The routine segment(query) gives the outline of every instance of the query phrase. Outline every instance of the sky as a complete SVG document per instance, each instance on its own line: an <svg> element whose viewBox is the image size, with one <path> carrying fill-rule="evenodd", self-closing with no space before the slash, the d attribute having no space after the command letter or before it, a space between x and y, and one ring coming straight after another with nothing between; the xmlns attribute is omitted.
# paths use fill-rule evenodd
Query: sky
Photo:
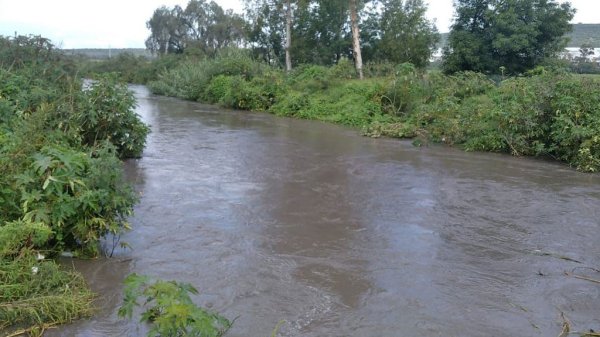
<svg viewBox="0 0 600 337"><path fill-rule="evenodd" d="M156 8L164 5L171 7L178 4L184 7L189 0L23 0L0 0L0 35L11 36L16 32L21 35L35 34L50 38L54 44L62 48L143 48L145 40L149 34L145 24ZM448 32L453 14L452 0L425 0L429 3L428 17L435 21L440 32ZM573 23L600 23L600 0L570 0L578 10ZM239 13L243 12L242 0L214 0L225 9L230 8Z"/></svg>

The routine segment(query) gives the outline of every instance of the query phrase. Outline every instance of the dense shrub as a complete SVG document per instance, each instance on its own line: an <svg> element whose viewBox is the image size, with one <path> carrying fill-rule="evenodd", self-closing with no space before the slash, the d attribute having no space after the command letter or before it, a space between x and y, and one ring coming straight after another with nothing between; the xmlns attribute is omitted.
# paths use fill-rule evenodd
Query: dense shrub
<svg viewBox="0 0 600 337"><path fill-rule="evenodd" d="M134 111L136 102L132 92L128 90L124 84L116 82L113 78L105 76L91 83L90 87L83 92L84 104L74 113L74 123L79 129L83 144L92 147L104 141L108 141L114 145L120 158L129 158L140 157L145 144L146 137L149 132L148 126L143 123Z"/></svg>
<svg viewBox="0 0 600 337"><path fill-rule="evenodd" d="M128 228L126 217L131 213L136 197L132 190L123 180L121 158L140 155L148 129L133 111L134 99L126 87L104 78L93 84L89 90L83 90L81 81L77 79L71 63L58 53L46 39L35 37L0 38L0 173L0 274L0 330L12 335L26 334L39 335L49 326L68 322L91 313L92 294L79 274L62 270L54 261L46 259L66 250L90 256L99 255L99 242L107 234L119 235Z"/></svg>

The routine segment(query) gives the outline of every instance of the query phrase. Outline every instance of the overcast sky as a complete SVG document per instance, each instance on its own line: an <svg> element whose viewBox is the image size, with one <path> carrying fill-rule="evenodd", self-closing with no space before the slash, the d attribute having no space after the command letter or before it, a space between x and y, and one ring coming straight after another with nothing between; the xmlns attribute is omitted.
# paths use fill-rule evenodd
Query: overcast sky
<svg viewBox="0 0 600 337"><path fill-rule="evenodd" d="M154 10L162 5L172 6L178 4L184 7L188 0L28 0L0 0L0 35L14 35L15 31L22 35L33 34L50 38L55 44L64 48L125 48L144 47L144 42L149 33L144 24L151 16ZM429 4L428 17L436 20L438 28L442 33L448 31L453 13L452 0L426 0ZM600 23L600 0L572 0L571 3L579 10L573 23ZM241 0L214 0L226 9L232 8L241 14L243 6Z"/></svg>

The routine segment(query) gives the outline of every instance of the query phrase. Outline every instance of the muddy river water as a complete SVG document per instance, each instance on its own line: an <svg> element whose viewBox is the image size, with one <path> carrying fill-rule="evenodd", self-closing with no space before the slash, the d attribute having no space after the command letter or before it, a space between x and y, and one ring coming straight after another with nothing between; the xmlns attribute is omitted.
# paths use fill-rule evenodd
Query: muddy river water
<svg viewBox="0 0 600 337"><path fill-rule="evenodd" d="M134 250L118 251L115 258L92 261L66 261L84 274L98 295L98 313L91 319L51 331L47 336L142 336L145 328L135 322L122 321L115 315L121 299L123 277L132 272L192 283L201 291L196 301L237 320L227 336L267 337L281 320L280 336L496 336L558 336L562 327L561 311L575 331L600 330L600 284L574 277L600 278L600 176L579 173L561 164L494 154L468 153L446 147L413 147L408 141L362 138L356 131L317 122L279 118L266 114L223 110L207 105L150 95L144 87L133 87L139 100L138 112L153 127L143 158L127 163L126 171L142 196L132 221L133 230L124 237Z"/></svg>

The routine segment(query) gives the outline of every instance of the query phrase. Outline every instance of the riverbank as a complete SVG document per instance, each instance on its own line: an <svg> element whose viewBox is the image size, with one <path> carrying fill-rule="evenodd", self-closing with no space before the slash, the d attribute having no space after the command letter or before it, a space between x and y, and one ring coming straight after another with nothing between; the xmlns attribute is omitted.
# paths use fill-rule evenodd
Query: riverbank
<svg viewBox="0 0 600 337"><path fill-rule="evenodd" d="M120 235L130 228L126 218L132 214L137 195L124 180L121 158L140 157L149 130L133 111L135 99L126 86L109 77L102 77L84 89L72 62L57 52L49 40L41 37L16 36L8 38L0 37L0 289L0 331L3 336L31 335L40 336L48 328L91 315L94 296L79 273L66 270L54 261L61 255L91 258L110 253L114 247L102 246L101 239L114 236L113 244L118 246Z"/></svg>
<svg viewBox="0 0 600 337"><path fill-rule="evenodd" d="M482 74L464 73L449 76L438 73L423 73L409 64L397 65L371 65L364 70L370 79L362 81L355 80L352 64L347 60L329 68L318 66L301 66L289 74L254 61L241 51L228 51L215 58L196 61L182 61L178 66L162 73L157 80L148 84L153 93L220 105L241 110L264 111L283 116L326 121L361 128L365 135L373 137L384 136L415 139L417 144L436 142L456 146L468 151L504 152L517 156L536 156L553 158L585 172L597 172L600 168L600 93L600 83L597 79L538 68L524 77L507 78L495 83Z"/></svg>
<svg viewBox="0 0 600 337"><path fill-rule="evenodd" d="M144 324L121 319L116 315L123 295L122 277L133 272L192 284L201 291L193 301L236 321L227 337L269 336L281 320L280 335L311 337L338 335L353 337L397 335L402 330L417 336L522 337L557 336L562 329L561 310L571 323L572 331L600 330L596 314L600 311L596 284L569 276L565 272L598 280L600 248L593 239L598 230L599 175L583 174L558 163L487 153L473 153L443 146L415 147L408 140L362 138L355 130L328 123L236 110L149 94L144 87L135 86L139 114L153 127L143 157L127 163L128 176L142 196L130 221L134 229L122 237L134 247L116 259L77 262L77 267L101 296L101 310L92 318L49 332L48 337L131 336L145 335Z"/></svg>

